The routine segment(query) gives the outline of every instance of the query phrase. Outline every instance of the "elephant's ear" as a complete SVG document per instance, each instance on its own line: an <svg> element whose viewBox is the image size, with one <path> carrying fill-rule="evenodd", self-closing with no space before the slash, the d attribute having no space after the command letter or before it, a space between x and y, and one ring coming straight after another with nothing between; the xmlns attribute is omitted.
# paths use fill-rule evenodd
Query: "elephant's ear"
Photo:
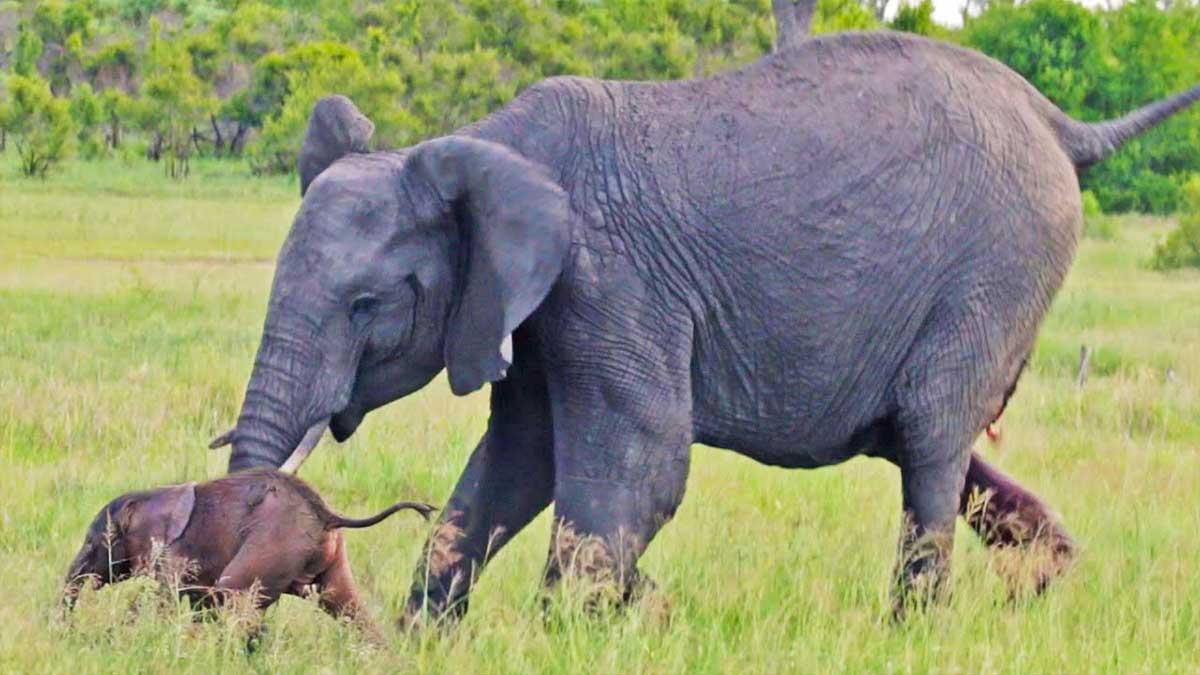
<svg viewBox="0 0 1200 675"><path fill-rule="evenodd" d="M132 529L146 528L148 534L168 545L179 539L190 521L195 504L195 482L169 487L154 491L144 498L130 503L123 508L127 513L122 514L127 520L125 527Z"/></svg>
<svg viewBox="0 0 1200 675"><path fill-rule="evenodd" d="M461 396L492 382L504 378L512 360L512 332L542 303L562 270L570 239L570 210L567 196L543 166L530 161L505 146L470 138L446 137L420 144L409 158L410 166L425 177L458 218L461 247L457 297L446 328L445 359L452 391Z"/></svg>
<svg viewBox="0 0 1200 675"><path fill-rule="evenodd" d="M301 196L305 194L312 181L337 160L351 153L367 152L370 138L374 130L374 124L358 110L356 106L345 96L335 95L323 98L317 102L310 117L302 148L298 160L298 170L301 182Z"/></svg>

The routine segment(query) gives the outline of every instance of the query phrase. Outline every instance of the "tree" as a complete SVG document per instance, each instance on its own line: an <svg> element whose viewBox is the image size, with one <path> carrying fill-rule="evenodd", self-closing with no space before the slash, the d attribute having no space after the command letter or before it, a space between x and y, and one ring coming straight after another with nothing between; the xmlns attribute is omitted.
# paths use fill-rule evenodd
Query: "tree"
<svg viewBox="0 0 1200 675"><path fill-rule="evenodd" d="M119 89L112 88L103 91L100 97L101 108L106 124L105 139L111 149L116 150L120 148L122 140L122 133L129 119L136 117L136 107L133 99Z"/></svg>
<svg viewBox="0 0 1200 675"><path fill-rule="evenodd" d="M1097 118L1112 118L1193 85L1200 70L1200 6L1182 4L1168 11L1160 10L1152 0L1134 0L1104 15L1112 65L1110 77L1097 88L1095 100ZM1184 187L1191 175L1200 172L1200 113L1187 111L1146 135L1133 140L1122 153L1082 175L1082 184L1095 192L1106 210L1171 213L1185 205Z"/></svg>
<svg viewBox="0 0 1200 675"><path fill-rule="evenodd" d="M1180 218L1178 226L1157 246L1151 262L1152 266L1160 270L1167 270L1188 267L1200 268L1200 176L1195 176L1187 184L1184 190L1186 197L1187 210Z"/></svg>
<svg viewBox="0 0 1200 675"><path fill-rule="evenodd" d="M879 27L881 20L877 16L875 12L868 9L854 0L818 0L817 7L817 12L814 18L812 32L816 34L856 30L871 30ZM886 0L882 0L886 5Z"/></svg>
<svg viewBox="0 0 1200 675"><path fill-rule="evenodd" d="M66 157L70 152L75 129L68 111L67 102L53 97L47 82L39 78L14 75L7 79L8 102L0 114L0 118L12 137L13 144L17 151L21 173L29 177L44 177L50 168Z"/></svg>
<svg viewBox="0 0 1200 675"><path fill-rule="evenodd" d="M882 22L885 18L888 8L890 4L890 0L860 0L863 7L870 12L876 21Z"/></svg>
<svg viewBox="0 0 1200 675"><path fill-rule="evenodd" d="M78 85L73 89L69 104L69 111L76 127L76 142L79 155L86 159L92 159L103 155L107 147L102 131L105 121L104 111L101 98L95 94L90 85L85 82Z"/></svg>
<svg viewBox="0 0 1200 675"><path fill-rule="evenodd" d="M36 75L38 64L43 52L43 41L37 33L23 25L19 29L16 44L13 51L11 68L13 73L20 76L27 77Z"/></svg>
<svg viewBox="0 0 1200 675"><path fill-rule="evenodd" d="M147 77L143 83L140 113L143 128L151 133L153 141L148 155L156 159L166 156L165 171L171 178L182 178L188 175L194 133L197 126L204 123L218 105L209 84L200 80L193 71L191 57L185 46L173 40L162 39L160 24L151 19L151 38L147 53Z"/></svg>
<svg viewBox="0 0 1200 675"><path fill-rule="evenodd" d="M993 4L983 14L965 24L963 34L965 43L1001 61L1019 73L1069 115L1082 119L1094 119L1096 93L1110 74L1104 27L1096 15L1070 0L1033 0L1023 5Z"/></svg>
<svg viewBox="0 0 1200 675"><path fill-rule="evenodd" d="M133 91L139 59L136 47L131 40L123 39L106 44L85 60L86 74L98 89L119 88L127 93Z"/></svg>
<svg viewBox="0 0 1200 675"><path fill-rule="evenodd" d="M287 75L286 98L279 112L269 117L263 125L262 132L249 149L252 169L258 173L285 173L294 170L309 115L318 99L333 94L347 95L375 124L374 141L385 147L394 147L408 144L417 140L418 121L400 103L405 86L398 74L388 69L370 69L355 54L354 57L329 61L319 68L298 67Z"/></svg>
<svg viewBox="0 0 1200 675"><path fill-rule="evenodd" d="M7 88L6 79L2 73L0 73L0 153L4 153L7 148L7 139L9 123L9 100Z"/></svg>
<svg viewBox="0 0 1200 675"><path fill-rule="evenodd" d="M948 36L948 31L940 26L933 20L934 6L932 0L922 0L917 4L903 3L898 10L896 15L890 25L893 30L902 31L932 37L944 37Z"/></svg>

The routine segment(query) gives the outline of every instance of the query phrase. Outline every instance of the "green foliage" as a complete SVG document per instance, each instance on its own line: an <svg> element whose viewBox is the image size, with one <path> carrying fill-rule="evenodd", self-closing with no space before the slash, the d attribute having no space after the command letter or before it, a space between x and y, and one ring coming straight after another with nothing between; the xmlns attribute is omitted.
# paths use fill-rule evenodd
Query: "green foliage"
<svg viewBox="0 0 1200 675"><path fill-rule="evenodd" d="M0 154L2 154L7 150L10 109L7 85L7 77L0 73Z"/></svg>
<svg viewBox="0 0 1200 675"><path fill-rule="evenodd" d="M1030 80L1044 94L1072 116L1084 120L1111 119L1197 83L1200 72L1200 6L1181 2L1163 10L1152 0L1133 0L1112 11L1092 12L1068 0L1034 0L1025 4L994 3L978 17L968 21L961 36L964 42L1004 62ZM1188 175L1200 171L1200 113L1189 111L1145 136L1131 141L1120 153L1086 172L1081 179L1083 187L1093 191L1106 212L1138 211L1167 214L1182 206L1182 187Z"/></svg>
<svg viewBox="0 0 1200 675"><path fill-rule="evenodd" d="M106 140L110 147L115 150L121 147L122 134L129 119L136 116L136 106L133 99L118 89L106 89L101 96L101 106L107 125Z"/></svg>
<svg viewBox="0 0 1200 675"><path fill-rule="evenodd" d="M1093 192L1086 190L1081 193L1082 201L1082 209L1084 217L1083 233L1086 238L1104 241L1116 241L1120 236L1120 224L1118 218L1106 215L1103 211L1099 201Z"/></svg>
<svg viewBox="0 0 1200 675"><path fill-rule="evenodd" d="M1070 0L1032 0L1023 4L993 3L982 15L966 24L963 35L965 43L997 58L1021 74L1072 117L1086 118L1088 98L1095 95L1108 67L1105 50L1105 34L1098 16Z"/></svg>
<svg viewBox="0 0 1200 675"><path fill-rule="evenodd" d="M847 31L872 30L880 27L880 23L872 12L865 6L853 0L817 0L817 10L813 18L812 32L817 34Z"/></svg>
<svg viewBox="0 0 1200 675"><path fill-rule="evenodd" d="M1093 239L1100 241L1115 241L1119 239L1121 235L1120 220L1114 216L1101 215L1094 217L1085 219L1084 226L1084 235L1086 238Z"/></svg>
<svg viewBox="0 0 1200 675"><path fill-rule="evenodd" d="M355 55L351 58L331 60L316 68L299 67L287 74L288 96L281 110L266 121L260 136L250 148L251 167L258 173L279 173L294 170L308 118L316 101L325 96L338 93L351 97L376 126L374 141L386 147L405 145L415 140L412 132L417 126L416 121L397 102L405 87L397 73L384 69L370 69Z"/></svg>
<svg viewBox="0 0 1200 675"><path fill-rule="evenodd" d="M362 106L377 121L379 145L393 146L452 131L485 116L531 84L554 75L645 80L702 77L747 64L771 49L775 31L768 0L251 0L28 0L0 3L0 51L8 50L8 71L47 79L55 96L68 97L85 82L103 101L113 90L132 98L106 107L105 141L116 148L130 132L153 159L168 155L167 172L186 173L187 155L241 155L245 148L255 172L291 171L310 102L325 92L374 97ZM1129 0L1115 9L1088 9L1071 0L971 1L985 10L954 32L933 22L933 0L901 0L890 28L966 44L1009 64L1073 117L1085 120L1112 119L1195 83L1200 76L1200 3ZM1182 206L1186 177L1200 172L1200 111L1192 111L1148 134L1081 176L1082 186L1094 193L1104 211L1172 212ZM814 34L886 27L876 16L885 0L818 0L812 27ZM169 43L170 66L153 65ZM91 156L95 143L80 141L80 156Z"/></svg>
<svg viewBox="0 0 1200 675"><path fill-rule="evenodd" d="M107 147L103 134L103 127L106 121L101 97L95 94L90 85L85 82L75 87L72 92L69 104L69 111L76 127L76 141L78 154L85 159L94 159L105 154Z"/></svg>
<svg viewBox="0 0 1200 675"><path fill-rule="evenodd" d="M405 101L414 116L412 134L417 138L440 135L470 123L498 107L515 95L516 86L507 79L494 50L477 49L469 52L432 54L426 59L424 68L409 67L400 69L405 75ZM413 64L417 57L408 53L408 63Z"/></svg>
<svg viewBox="0 0 1200 675"><path fill-rule="evenodd" d="M88 78L98 86L107 88L114 87L128 91L133 88L133 81L137 75L140 58L135 45L131 40L124 39L112 42L101 48L93 54L85 58L84 64Z"/></svg>
<svg viewBox="0 0 1200 675"><path fill-rule="evenodd" d="M54 97L47 82L39 78L15 75L6 79L7 101L0 115L0 122L10 136L19 158L19 168L22 174L28 177L44 177L50 169L70 153L74 134L74 126L68 110L68 102Z"/></svg>
<svg viewBox="0 0 1200 675"><path fill-rule="evenodd" d="M905 3L900 6L895 17L889 26L894 30L901 31L932 37L945 37L949 34L948 30L938 25L933 18L935 8L932 0L920 0L918 4Z"/></svg>
<svg viewBox="0 0 1200 675"><path fill-rule="evenodd" d="M12 62L11 67L12 73L19 76L28 77L35 75L37 71L37 66L43 52L43 41L37 33L22 26L19 31L15 47L11 57Z"/></svg>
<svg viewBox="0 0 1200 675"><path fill-rule="evenodd" d="M1089 190L1084 190L1081 194L1082 211L1084 216L1088 218L1097 217L1104 214L1099 201L1093 192Z"/></svg>
<svg viewBox="0 0 1200 675"><path fill-rule="evenodd" d="M153 144L150 151L152 155L166 157L165 170L172 178L182 178L188 174L188 161L191 155L194 129L217 107L217 101L211 92L211 87L197 77L193 69L192 58L185 44L161 36L161 27L151 19L152 35L147 56L147 75L142 87L142 97L139 108L142 127L153 136Z"/></svg>
<svg viewBox="0 0 1200 675"><path fill-rule="evenodd" d="M1186 185L1184 191L1186 196L1187 210L1180 216L1178 224L1156 248L1151 263L1155 269L1166 270L1189 267L1200 268L1200 176L1194 176Z"/></svg>

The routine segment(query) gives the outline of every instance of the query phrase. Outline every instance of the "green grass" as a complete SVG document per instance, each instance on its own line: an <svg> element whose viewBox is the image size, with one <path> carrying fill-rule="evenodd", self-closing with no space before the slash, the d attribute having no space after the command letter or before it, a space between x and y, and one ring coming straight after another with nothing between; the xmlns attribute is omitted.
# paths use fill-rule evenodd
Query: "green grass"
<svg viewBox="0 0 1200 675"><path fill-rule="evenodd" d="M0 162L0 614L0 672L656 672L1195 672L1200 647L1200 274L1149 272L1146 263L1167 222L1125 218L1111 240L1088 240L1043 332L1034 360L1005 418L1003 445L979 447L1053 504L1083 547L1078 565L1043 598L1009 604L991 557L965 529L960 531L952 601L897 626L887 620L887 594L898 524L898 473L882 461L857 460L836 468L807 472L765 468L732 454L697 447L686 501L642 561L672 605L670 621L643 609L597 619L568 613L549 623L540 618L538 588L550 525L545 514L504 551L480 582L468 617L454 633L395 638L385 649L373 649L302 601L287 599L269 613L270 633L261 652L248 658L230 620L193 624L185 610L135 582L85 597L71 626L55 612L62 573L94 512L110 498L126 490L221 475L227 455L204 449L207 440L233 422L256 345L275 252L299 200L293 182L252 178L223 164L199 165L192 180L174 185L143 163L73 164L44 183L19 180ZM349 444L324 443L302 472L334 505L350 514L369 513L399 498L444 501L486 421L485 397L454 398L441 382L372 416ZM399 615L426 526L402 515L372 529L348 534L355 571L377 617L390 625ZM1095 349L1092 376L1083 392L1074 385L1079 345Z"/></svg>

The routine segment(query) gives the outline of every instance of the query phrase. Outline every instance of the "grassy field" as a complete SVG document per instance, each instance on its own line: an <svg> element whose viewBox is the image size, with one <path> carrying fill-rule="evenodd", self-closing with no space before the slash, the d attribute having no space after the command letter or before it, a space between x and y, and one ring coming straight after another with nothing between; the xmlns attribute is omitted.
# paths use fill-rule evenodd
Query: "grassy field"
<svg viewBox="0 0 1200 675"><path fill-rule="evenodd" d="M960 530L953 601L897 626L888 621L887 594L899 516L898 472L881 461L861 460L811 473L767 468L728 453L697 447L685 504L642 561L672 606L669 620L646 608L599 618L569 615L544 623L537 594L550 523L545 514L500 556L479 584L468 619L453 633L394 638L386 648L373 648L302 600L284 600L269 616L270 633L261 652L247 658L233 619L194 624L185 609L138 582L86 596L70 626L55 611L62 575L96 509L124 490L221 475L227 455L205 449L206 441L234 420L261 325L274 254L298 202L293 181L253 179L227 167L199 164L191 181L173 185L146 164L77 165L43 183L21 181L0 161L0 660L0 672L623 672L1196 672L1200 654L1200 273L1152 273L1144 264L1167 222L1124 218L1114 241L1088 240L1042 334L1033 364L1007 414L1002 445L979 444L987 455L1041 493L1060 512L1083 548L1080 562L1045 598L1009 603L991 557L964 527ZM351 443L321 447L302 472L338 508L353 515L371 512L400 498L444 501L486 421L484 397L454 398L442 382L371 416ZM399 516L373 529L347 534L357 574L377 616L389 625L398 617L426 527L412 516ZM1094 349L1092 376L1082 391L1074 384L1079 347Z"/></svg>

